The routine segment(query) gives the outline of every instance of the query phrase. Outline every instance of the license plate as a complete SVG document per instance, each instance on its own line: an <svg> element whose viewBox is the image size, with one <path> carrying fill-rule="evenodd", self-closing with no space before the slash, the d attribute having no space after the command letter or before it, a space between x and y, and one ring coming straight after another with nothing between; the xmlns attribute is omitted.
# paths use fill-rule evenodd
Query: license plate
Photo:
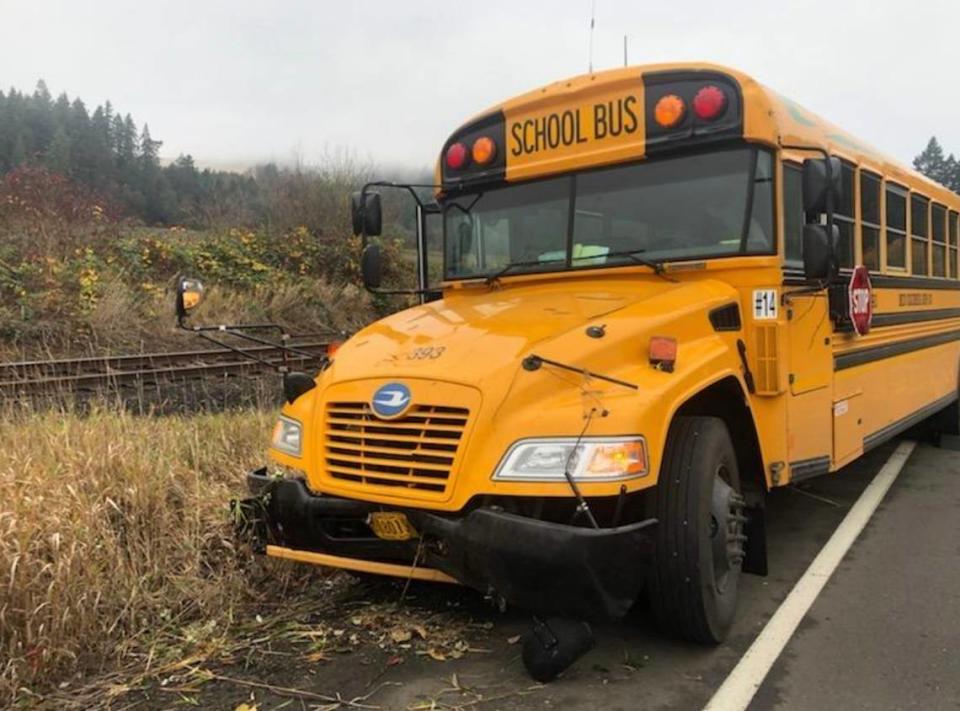
<svg viewBox="0 0 960 711"><path fill-rule="evenodd" d="M408 520L405 514L398 512L374 512L369 515L368 523L376 536L385 540L408 540L418 536L417 531Z"/></svg>

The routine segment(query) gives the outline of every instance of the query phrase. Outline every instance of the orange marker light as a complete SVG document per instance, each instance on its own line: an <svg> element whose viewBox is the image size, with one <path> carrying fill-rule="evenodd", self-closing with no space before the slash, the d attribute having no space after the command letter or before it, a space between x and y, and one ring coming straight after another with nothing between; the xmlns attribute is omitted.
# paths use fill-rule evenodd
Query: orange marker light
<svg viewBox="0 0 960 711"><path fill-rule="evenodd" d="M496 143L490 138L486 136L481 136L475 140L472 146L472 157L474 162L479 165L484 165L489 163L495 158L497 150Z"/></svg>
<svg viewBox="0 0 960 711"><path fill-rule="evenodd" d="M665 128L672 128L678 125L684 118L686 111L685 101L675 94L669 94L659 99L655 107L654 114L656 122L661 126Z"/></svg>
<svg viewBox="0 0 960 711"><path fill-rule="evenodd" d="M329 358L333 358L336 353L339 349L343 342L341 341L333 341L335 342L328 343L326 347L326 353Z"/></svg>
<svg viewBox="0 0 960 711"><path fill-rule="evenodd" d="M677 340L674 338L658 336L654 336L650 338L649 353L649 360L651 364L658 368L667 372L672 372L677 358Z"/></svg>

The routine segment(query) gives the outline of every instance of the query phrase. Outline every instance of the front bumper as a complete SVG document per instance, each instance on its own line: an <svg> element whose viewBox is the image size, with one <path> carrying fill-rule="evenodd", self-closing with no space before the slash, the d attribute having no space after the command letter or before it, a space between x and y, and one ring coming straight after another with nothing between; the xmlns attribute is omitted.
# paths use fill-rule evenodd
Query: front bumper
<svg viewBox="0 0 960 711"><path fill-rule="evenodd" d="M419 509L396 509L368 502L313 494L301 480L270 478L263 469L246 475L252 497L237 503L235 509L240 528L259 552L268 552L268 546L324 554L319 560L344 567L380 572L376 564L385 564L390 570L399 570L398 565L432 567L481 592L502 596L510 603L539 614L594 619L623 617L640 592L654 553L652 535L655 518L614 528L592 529L543 521L507 513L491 506L474 509L464 515L442 516ZM376 538L365 522L369 513L384 510L402 510L421 535L419 540L389 541Z"/></svg>

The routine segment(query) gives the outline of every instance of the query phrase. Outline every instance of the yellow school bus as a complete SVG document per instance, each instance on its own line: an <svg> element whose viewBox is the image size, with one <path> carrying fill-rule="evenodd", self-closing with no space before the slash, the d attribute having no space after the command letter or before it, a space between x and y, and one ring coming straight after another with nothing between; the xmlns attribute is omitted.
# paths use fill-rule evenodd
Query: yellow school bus
<svg viewBox="0 0 960 711"><path fill-rule="evenodd" d="M739 71L691 62L632 67L583 75L545 86L483 112L452 133L442 148L430 199L410 187L421 224L418 304L367 326L347 340L317 377L292 376L269 453L276 467L247 475L254 496L246 502L262 551L271 556L370 573L464 584L540 615L583 619L620 617L645 593L657 618L688 640L717 644L731 627L741 572L766 572L763 503L768 490L833 472L904 429L936 414L941 430L956 429L960 324L957 195L886 157ZM379 292L380 186L370 185L354 199L354 222L364 241L363 270L366 287ZM426 218L442 224L442 265L427 265Z"/></svg>

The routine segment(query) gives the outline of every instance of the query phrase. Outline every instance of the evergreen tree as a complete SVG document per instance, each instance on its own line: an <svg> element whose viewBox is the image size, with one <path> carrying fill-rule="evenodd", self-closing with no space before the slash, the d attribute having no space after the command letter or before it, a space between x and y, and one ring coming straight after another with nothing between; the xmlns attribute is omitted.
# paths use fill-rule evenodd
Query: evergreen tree
<svg viewBox="0 0 960 711"><path fill-rule="evenodd" d="M91 163L91 171L90 184L101 189L113 183L115 168L115 158L111 149L110 126L110 118L104 107L98 106L91 117L90 124L89 147Z"/></svg>
<svg viewBox="0 0 960 711"><path fill-rule="evenodd" d="M53 109L52 97L47 86L43 80L39 80L33 95L27 105L27 120L35 143L33 147L36 152L43 152L51 140L56 130L56 124Z"/></svg>
<svg viewBox="0 0 960 711"><path fill-rule="evenodd" d="M955 192L960 193L960 165L952 153L945 159L944 170L946 179L945 186Z"/></svg>
<svg viewBox="0 0 960 711"><path fill-rule="evenodd" d="M148 124L144 124L144 127L140 137L140 159L142 166L146 169L155 168L159 168L159 149L163 141L156 141L151 138Z"/></svg>
<svg viewBox="0 0 960 711"><path fill-rule="evenodd" d="M916 169L928 177L946 186L950 180L947 163L943 150L935 136L931 137L925 149L914 159L913 164Z"/></svg>
<svg viewBox="0 0 960 711"><path fill-rule="evenodd" d="M30 140L25 130L21 130L16 136L13 143L10 162L12 167L16 167L26 163L30 154L29 144Z"/></svg>
<svg viewBox="0 0 960 711"><path fill-rule="evenodd" d="M116 153L118 163L121 168L131 166L135 163L137 155L137 128L130 114L127 114L125 118L121 119L117 114L114 119L114 127L115 141L117 146Z"/></svg>
<svg viewBox="0 0 960 711"><path fill-rule="evenodd" d="M46 151L45 158L45 165L52 170L65 174L69 173L71 166L71 150L70 139L65 130L61 125L56 131Z"/></svg>
<svg viewBox="0 0 960 711"><path fill-rule="evenodd" d="M61 93L54 104L52 111L56 125L65 128L70 121L71 107L71 103L66 93Z"/></svg>
<svg viewBox="0 0 960 711"><path fill-rule="evenodd" d="M131 114L120 114L109 101L89 112L83 100L60 93L54 99L46 83L40 80L31 94L13 88L0 92L0 181L6 173L25 165L64 174L73 181L90 188L129 215L151 223L230 224L249 224L259 221L282 225L307 224L308 218L301 205L313 205L309 175L271 166L244 174L197 169L192 156L184 155L162 168L159 154L162 142L153 138L147 125L140 131ZM960 173L952 156L944 160L952 173Z"/></svg>

